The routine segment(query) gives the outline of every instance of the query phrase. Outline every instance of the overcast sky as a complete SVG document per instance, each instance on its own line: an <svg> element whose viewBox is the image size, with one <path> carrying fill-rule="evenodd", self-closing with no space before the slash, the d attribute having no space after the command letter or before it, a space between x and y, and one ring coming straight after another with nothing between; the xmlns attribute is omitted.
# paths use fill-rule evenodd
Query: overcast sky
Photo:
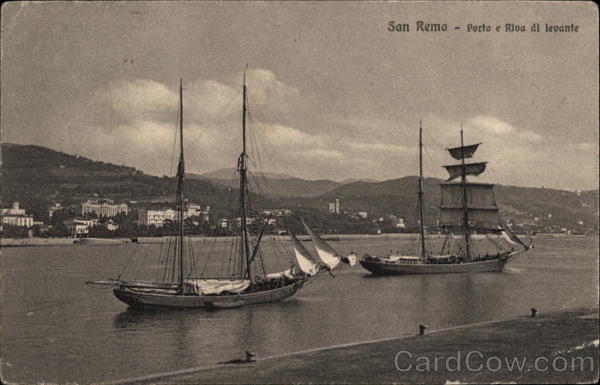
<svg viewBox="0 0 600 385"><path fill-rule="evenodd" d="M234 166L240 150L242 73L246 64L250 101L250 158L265 170L311 179L373 178L381 180L418 174L418 120L423 119L426 176L445 177L442 165L452 163L444 148L458 145L461 121L467 143L483 142L475 160L489 161L487 173L478 180L514 185L571 189L598 188L598 11L592 3L428 3L228 3L170 2L42 3L4 3L2 11L2 45L1 114L2 142L34 144L113 163L129 165L155 175L173 174L173 148L177 117L179 77L184 81L184 115L187 171L201 173ZM578 33L467 33L466 24L508 24L579 24ZM449 24L447 33L415 32L417 20ZM411 24L411 32L387 32L389 20Z"/></svg>

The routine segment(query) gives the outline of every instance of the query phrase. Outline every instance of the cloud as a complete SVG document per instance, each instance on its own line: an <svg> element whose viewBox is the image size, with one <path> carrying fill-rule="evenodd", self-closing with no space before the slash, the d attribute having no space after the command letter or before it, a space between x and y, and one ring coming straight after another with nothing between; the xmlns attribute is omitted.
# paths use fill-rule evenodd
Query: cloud
<svg viewBox="0 0 600 385"><path fill-rule="evenodd" d="M487 131L493 134L503 135L511 133L516 130L509 124L493 116L485 115L478 115L468 120L468 123L471 125Z"/></svg>
<svg viewBox="0 0 600 385"><path fill-rule="evenodd" d="M95 102L110 107L114 113L127 120L142 120L163 119L168 112L172 114L176 111L178 104L178 95L174 90L161 83L148 79L138 79L133 81L123 81L111 83L108 88L97 91Z"/></svg>
<svg viewBox="0 0 600 385"><path fill-rule="evenodd" d="M282 172L309 179L329 178L339 180L350 178L389 179L418 174L418 121L393 120L362 115L326 115L320 119L302 120L301 114L296 115L295 102L301 98L300 90L281 81L270 70L252 69L246 72L249 89L251 113L247 122L248 148L251 165L266 171ZM93 158L131 166L158 175L173 173L173 157L177 155L175 136L177 129L178 85L167 85L148 78L112 83L97 92L93 103L105 106L104 114L100 114L84 128L78 127L72 141L78 144L77 152ZM540 185L557 173L562 181L581 179L581 174L570 172L572 164L585 159L578 169L591 175L597 175L597 145L586 143L558 146L543 145L543 137L527 127L518 127L502 117L478 113L463 120L465 144L483 142L472 161L489 161L487 171L476 180L503 184ZM212 79L198 79L184 83L184 114L186 165L187 171L198 173L233 167L241 150L241 72L219 81ZM442 165L454 163L444 149L460 144L460 121L431 113L423 117L424 141L424 171L426 176L446 178Z"/></svg>
<svg viewBox="0 0 600 385"><path fill-rule="evenodd" d="M265 136L272 142L288 146L293 145L298 145L307 146L320 145L327 141L326 136L320 135L312 135L295 128L283 125L275 124L266 124L261 126L264 130Z"/></svg>
<svg viewBox="0 0 600 385"><path fill-rule="evenodd" d="M371 152L379 152L386 153L391 156L397 156L399 154L413 153L417 151L402 145L391 144L385 143L368 143L360 141L347 141L346 146L354 150L360 151Z"/></svg>
<svg viewBox="0 0 600 385"><path fill-rule="evenodd" d="M345 160L345 156L343 152L338 150L318 148L309 149L304 151L298 151L301 155L312 160L322 160L323 158L327 159L340 160Z"/></svg>
<svg viewBox="0 0 600 385"><path fill-rule="evenodd" d="M295 98L299 96L300 92L298 88L289 86L278 80L273 72L265 69L255 68L257 69L249 69L246 73L246 81L249 86L249 91L253 102L262 105L266 104L270 102L285 103L287 100Z"/></svg>

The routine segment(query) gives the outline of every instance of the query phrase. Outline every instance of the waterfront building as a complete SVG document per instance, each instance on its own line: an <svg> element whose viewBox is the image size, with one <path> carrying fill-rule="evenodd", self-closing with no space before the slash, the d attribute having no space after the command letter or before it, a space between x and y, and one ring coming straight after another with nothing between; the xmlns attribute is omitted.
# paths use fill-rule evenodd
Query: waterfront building
<svg viewBox="0 0 600 385"><path fill-rule="evenodd" d="M25 210L20 208L20 203L15 201L11 207L12 208L2 208L1 214L4 215L14 215L12 216L26 215L26 211Z"/></svg>
<svg viewBox="0 0 600 385"><path fill-rule="evenodd" d="M1 223L4 225L10 225L20 227L24 227L28 228L34 226L34 221L33 216L27 215L25 210L19 207L19 202L14 202L11 208L3 208L1 212Z"/></svg>
<svg viewBox="0 0 600 385"><path fill-rule="evenodd" d="M261 213L266 216L267 216L271 215L276 217L287 216L291 216L292 212L291 209L285 208L281 208L283 209L271 209L265 210Z"/></svg>
<svg viewBox="0 0 600 385"><path fill-rule="evenodd" d="M176 210L169 208L164 208L160 209L138 209L138 224L148 226L153 225L157 227L162 227L166 221L178 221L178 215ZM202 221L207 222L210 220L210 206L206 206L203 210L200 204L188 203L184 211L184 219L192 217L199 217Z"/></svg>
<svg viewBox="0 0 600 385"><path fill-rule="evenodd" d="M406 229L406 225L403 218L397 218L395 225L397 229Z"/></svg>
<svg viewBox="0 0 600 385"><path fill-rule="evenodd" d="M100 217L113 217L122 213L126 215L128 214L128 208L127 204L114 204L113 200L105 199L101 199L99 200L89 200L82 204L82 209L81 211L83 216L93 213Z"/></svg>
<svg viewBox="0 0 600 385"><path fill-rule="evenodd" d="M162 227L167 220L171 221L175 221L177 217L176 211L172 209L139 209L138 212L138 224L148 226L153 225L157 227Z"/></svg>
<svg viewBox="0 0 600 385"><path fill-rule="evenodd" d="M72 219L68 219L63 222L67 229L71 234L73 236L79 236L88 234L90 228L98 224L98 219L74 218Z"/></svg>

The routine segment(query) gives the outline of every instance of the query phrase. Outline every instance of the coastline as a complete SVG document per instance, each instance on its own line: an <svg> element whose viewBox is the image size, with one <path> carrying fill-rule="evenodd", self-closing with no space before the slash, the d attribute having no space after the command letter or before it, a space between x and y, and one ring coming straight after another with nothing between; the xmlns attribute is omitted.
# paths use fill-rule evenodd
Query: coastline
<svg viewBox="0 0 600 385"><path fill-rule="evenodd" d="M506 320L490 321L430 331L425 336L405 335L394 338L335 346L262 358L258 357L254 363L246 364L213 365L108 382L111 384L130 383L157 384L205 383L209 384L288 383L486 383L498 382L535 383L595 383L598 379L598 308L584 308L541 314L536 317L524 316ZM426 357L431 364L441 357L442 364L428 370L417 370L418 365L409 358ZM562 365L563 361L583 363L582 370L562 370L555 362ZM496 370L496 360L490 357L496 357L500 363L516 359L525 360L521 369L500 364ZM457 355L463 368L456 371L454 367L446 367L443 360ZM477 352L473 356L480 360L471 361L469 371L465 367L464 357L470 352ZM495 362L489 368L487 362Z"/></svg>
<svg viewBox="0 0 600 385"><path fill-rule="evenodd" d="M131 238L74 238L70 237L60 238L1 238L0 247L27 247L50 246L65 246L70 245L74 246L113 245L120 245L128 243L147 244L157 244L170 237L137 237L137 242L133 242ZM337 241L361 239L393 239L412 238L419 235L416 233L389 233L385 234L330 234L322 237L327 241ZM532 236L527 236L518 234L519 237L534 238L587 238L592 237L596 239L597 235L580 235L558 234L540 234ZM200 235L190 237L194 240L205 240L230 241L235 237L230 236L214 237ZM265 235L264 240L280 240L289 241L288 235ZM297 238L303 241L311 240L308 235L301 235ZM79 239L88 240L81 245L73 242ZM444 235L437 234L433 234L428 237L435 238L440 238Z"/></svg>

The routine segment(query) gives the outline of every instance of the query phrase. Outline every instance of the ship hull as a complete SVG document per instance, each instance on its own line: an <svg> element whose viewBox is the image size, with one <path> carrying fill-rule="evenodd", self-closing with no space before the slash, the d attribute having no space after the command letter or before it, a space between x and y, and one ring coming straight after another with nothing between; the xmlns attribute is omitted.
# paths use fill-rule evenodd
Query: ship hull
<svg viewBox="0 0 600 385"><path fill-rule="evenodd" d="M112 290L116 298L134 308L151 308L155 307L168 308L229 308L242 306L232 306L232 304L239 304L248 305L277 302L288 298L295 294L303 285L306 280L302 280L277 289L248 293L244 293L237 295L185 295L141 292L123 287L118 287Z"/></svg>
<svg viewBox="0 0 600 385"><path fill-rule="evenodd" d="M418 263L414 264L395 263L360 260L361 266L372 273L379 275L394 275L417 274L438 274L463 273L501 272L508 261L508 257L502 259L498 259L483 261L465 263L433 264Z"/></svg>

